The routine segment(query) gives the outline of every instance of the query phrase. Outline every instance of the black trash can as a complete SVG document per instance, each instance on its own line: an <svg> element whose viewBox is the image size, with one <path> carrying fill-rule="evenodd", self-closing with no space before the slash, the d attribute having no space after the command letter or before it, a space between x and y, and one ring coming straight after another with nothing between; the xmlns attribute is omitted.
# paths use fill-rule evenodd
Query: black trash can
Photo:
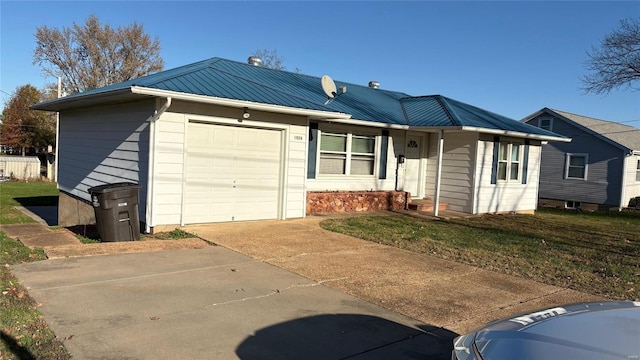
<svg viewBox="0 0 640 360"><path fill-rule="evenodd" d="M88 190L90 194L95 213L96 225L102 241L107 242L140 240L140 227L138 211L138 195L140 187L138 184L124 182L104 185L93 187Z"/></svg>

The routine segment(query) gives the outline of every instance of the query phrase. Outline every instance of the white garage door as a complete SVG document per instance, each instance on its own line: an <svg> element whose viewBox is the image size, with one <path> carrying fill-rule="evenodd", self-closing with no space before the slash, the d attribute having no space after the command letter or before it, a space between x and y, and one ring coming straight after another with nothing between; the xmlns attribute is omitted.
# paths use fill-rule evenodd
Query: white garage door
<svg viewBox="0 0 640 360"><path fill-rule="evenodd" d="M185 206L184 223L199 223L269 219L278 218L278 207L280 195L281 173L281 131L198 123L190 123L188 127L186 173Z"/></svg>

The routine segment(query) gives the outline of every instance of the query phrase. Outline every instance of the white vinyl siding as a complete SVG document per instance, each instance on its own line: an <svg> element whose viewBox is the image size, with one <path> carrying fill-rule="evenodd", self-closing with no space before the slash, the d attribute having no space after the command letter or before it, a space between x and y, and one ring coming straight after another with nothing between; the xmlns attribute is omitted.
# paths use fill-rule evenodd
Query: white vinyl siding
<svg viewBox="0 0 640 360"><path fill-rule="evenodd" d="M473 186L474 180L473 170L474 166L477 140L478 134L466 132L444 133L444 141L440 193L440 202L448 204L448 210L471 213L472 209ZM435 187L437 167L437 154L438 134L430 134L428 142L428 150L426 196L433 198L435 197Z"/></svg>
<svg viewBox="0 0 640 360"><path fill-rule="evenodd" d="M628 206L630 199L640 196L640 156L636 155L631 156L626 156L624 160L626 163L626 174L624 174L624 185L623 192L621 198L621 202L620 207L624 207Z"/></svg>
<svg viewBox="0 0 640 360"><path fill-rule="evenodd" d="M475 194L473 214L486 213L499 213L519 211L531 211L537 208L538 182L540 169L541 149L540 144L532 141L528 148L527 178L525 184L521 183L524 172L522 168L523 164L520 165L520 181L499 181L495 184L491 184L491 175L493 163L493 150L494 144L492 136L484 136L479 140L476 154L477 158L475 171L476 175L475 182ZM520 159L522 159L524 149L524 145L520 145Z"/></svg>
<svg viewBox="0 0 640 360"><path fill-rule="evenodd" d="M566 158L565 177L567 179L576 179L585 180L587 179L588 161L588 154L580 154L568 153Z"/></svg>
<svg viewBox="0 0 640 360"><path fill-rule="evenodd" d="M306 118L288 115L257 112L252 112L251 120L243 120L242 125L237 120L243 113L235 109L176 101L161 117L156 123L157 128L154 191L153 201L154 205L152 216L154 226L171 225L180 225L183 220L182 208L185 175L184 166L186 158L185 144L185 135L190 120L215 123L224 123L231 126L245 125L272 128L276 131L283 131L288 134L289 141L282 146L287 152L283 154L282 181L285 190L280 199L284 218L299 218L305 216L305 194L306 158L307 135Z"/></svg>
<svg viewBox="0 0 640 360"><path fill-rule="evenodd" d="M167 112L155 123L157 136L155 148L153 186L153 204L152 219L149 225L154 226L158 224L180 224L181 217L180 212L182 201L182 182L184 174L185 134L185 123L183 115Z"/></svg>

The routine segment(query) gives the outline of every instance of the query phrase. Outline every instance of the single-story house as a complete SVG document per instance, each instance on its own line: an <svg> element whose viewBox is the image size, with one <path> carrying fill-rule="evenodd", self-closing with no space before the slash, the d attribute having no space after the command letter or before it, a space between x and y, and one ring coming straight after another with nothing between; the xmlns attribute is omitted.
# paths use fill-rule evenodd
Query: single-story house
<svg viewBox="0 0 640 360"><path fill-rule="evenodd" d="M93 220L87 189L98 185L121 182L136 182L141 186L139 214L147 232L168 229L184 224L265 219L301 218L307 214L325 211L355 211L386 207L405 207L408 199L433 199L436 215L442 202L451 210L473 214L511 212L533 212L537 205L541 144L548 141L571 141L566 137L440 95L417 96L381 89L375 81L364 86L296 73L277 70L219 58L214 58L128 81L37 104L32 109L59 111L58 184L60 191L60 225L77 224Z"/></svg>
<svg viewBox="0 0 640 360"><path fill-rule="evenodd" d="M539 194L541 206L549 206L569 208L598 209L622 208L627 206L632 199L640 195L640 129L627 125L588 117L554 109L544 108L524 118L523 122L572 138L570 143L559 142L546 144L542 148L541 172Z"/></svg>

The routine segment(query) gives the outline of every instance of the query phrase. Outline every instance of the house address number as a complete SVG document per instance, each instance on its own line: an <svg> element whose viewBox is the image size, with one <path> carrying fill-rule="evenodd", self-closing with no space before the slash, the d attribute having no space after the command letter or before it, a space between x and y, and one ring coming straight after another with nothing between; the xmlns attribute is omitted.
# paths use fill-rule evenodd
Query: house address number
<svg viewBox="0 0 640 360"><path fill-rule="evenodd" d="M305 138L301 135L294 135L293 138L294 141L303 141L304 139Z"/></svg>

